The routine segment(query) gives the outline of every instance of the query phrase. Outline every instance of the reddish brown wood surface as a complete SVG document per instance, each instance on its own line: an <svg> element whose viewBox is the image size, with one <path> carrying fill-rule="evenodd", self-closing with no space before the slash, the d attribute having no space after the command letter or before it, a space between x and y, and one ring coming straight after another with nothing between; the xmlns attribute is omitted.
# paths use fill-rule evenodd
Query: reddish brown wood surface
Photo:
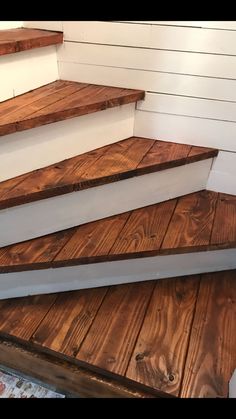
<svg viewBox="0 0 236 419"><path fill-rule="evenodd" d="M151 395L172 395L184 397L227 397L228 383L236 364L235 316L236 284L236 271L223 272L123 285L49 295L13 299L0 302L0 339L7 338L9 342L19 343L35 354L35 362L32 357L28 371L37 376L36 370L37 360L40 355L44 360L46 353L54 357L44 370L42 361L40 379L47 380L50 374L54 374L54 365L63 360L68 363L62 375L71 368L75 371L80 366L86 371L95 372L114 381L113 393L118 395L121 384L134 393L138 389L146 392L146 396ZM9 357L0 350L0 363L5 363L9 366L14 364L14 351L10 350Z"/></svg>
<svg viewBox="0 0 236 419"><path fill-rule="evenodd" d="M44 87L36 89L29 93L8 100L0 104L0 136L8 134L67 119L103 110L117 106L126 104L133 103L144 98L145 92L140 90L126 89L68 81L58 80Z"/></svg>
<svg viewBox="0 0 236 419"><path fill-rule="evenodd" d="M125 179L178 166L184 164L192 163L192 157L188 155L191 153L192 147L187 145L171 143L136 137L131 138L106 146L47 167L0 183L0 210L14 206L63 194ZM213 157L217 154L217 150L200 148L200 152L194 155L194 161L201 160L207 158ZM59 87L63 90L62 86Z"/></svg>
<svg viewBox="0 0 236 419"><path fill-rule="evenodd" d="M45 30L34 29L26 28L15 28L17 29L0 30L0 55L4 55L18 52L35 48L43 47L51 45L58 44L63 42L63 32L56 32Z"/></svg>
<svg viewBox="0 0 236 419"><path fill-rule="evenodd" d="M135 381L143 384L151 388L155 388L164 392L178 396L180 389L180 384L183 377L184 366L188 345L189 336L191 329L195 306L197 297L198 287L200 277L196 276L173 279L164 279L157 281L153 295L145 317L144 322L136 343L129 365L126 376Z"/></svg>
<svg viewBox="0 0 236 419"><path fill-rule="evenodd" d="M235 226L236 200L229 195L224 195L224 200L219 199L217 192L203 191L175 199L107 218L32 240L0 249L0 273L8 272L41 269L52 267L69 266L107 261L131 259L141 257L201 251L208 251L218 249L227 249L235 247Z"/></svg>
<svg viewBox="0 0 236 419"><path fill-rule="evenodd" d="M77 355L77 360L90 364L97 368L121 375L125 374L131 354L144 318L145 313L154 287L154 282L152 282L138 283L134 288L133 284L127 284L120 286L115 286L110 288L104 301Z"/></svg>
<svg viewBox="0 0 236 419"><path fill-rule="evenodd" d="M189 347L186 362L185 371L181 393L181 397L227 397L228 393L228 384L231 377L236 366L236 337L235 330L236 308L236 271L229 271L227 272L206 274L202 276L201 282L191 334Z"/></svg>

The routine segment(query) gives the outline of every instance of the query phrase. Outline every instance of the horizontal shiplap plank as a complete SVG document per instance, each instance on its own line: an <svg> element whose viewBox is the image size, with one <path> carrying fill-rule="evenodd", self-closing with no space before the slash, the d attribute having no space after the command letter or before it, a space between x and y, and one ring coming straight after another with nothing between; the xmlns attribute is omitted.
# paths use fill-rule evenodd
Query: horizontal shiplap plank
<svg viewBox="0 0 236 419"><path fill-rule="evenodd" d="M190 96L229 101L236 101L236 80L230 80L175 74L128 69L104 66L89 65L77 63L65 62L59 62L59 73L61 79L66 79L75 81L100 84L121 87L140 89L153 92Z"/></svg>
<svg viewBox="0 0 236 419"><path fill-rule="evenodd" d="M63 22L61 21L24 21L24 27L33 28L43 29L55 31L63 31Z"/></svg>
<svg viewBox="0 0 236 419"><path fill-rule="evenodd" d="M236 56L223 56L211 54L192 53L175 51L156 50L150 49L101 45L69 42L64 42L64 44L58 48L58 60L68 62L77 62L85 64L90 64L117 67L136 69L140 70L165 72L181 74L186 74L211 77L216 77L234 79L236 78Z"/></svg>
<svg viewBox="0 0 236 419"><path fill-rule="evenodd" d="M189 20L183 21L166 21L162 20L164 21L120 21L118 22L129 23L134 23L138 24L139 23L155 25L172 26L192 27L207 28L212 28L230 30L236 30L236 21L187 21Z"/></svg>
<svg viewBox="0 0 236 419"><path fill-rule="evenodd" d="M218 101L203 99L188 97L164 94L147 93L144 101L140 101L136 107L140 110L150 112L155 112L197 117L223 120L232 121L236 122L236 103L222 101Z"/></svg>
<svg viewBox="0 0 236 419"><path fill-rule="evenodd" d="M236 144L235 140L236 134L236 123L232 122L227 122L215 120L173 115L150 112L145 112L136 110L135 120L134 135L136 136L153 138L201 146L211 147L229 151L236 151Z"/></svg>
<svg viewBox="0 0 236 419"><path fill-rule="evenodd" d="M141 23L137 24L128 24L111 22L83 21L66 21L63 23L64 33L64 37L66 41L94 43L99 44L144 47L148 48L187 51L220 54L229 54L236 55L236 32L224 31L220 31L212 29L207 30L199 28L150 25L146 25Z"/></svg>
<svg viewBox="0 0 236 419"><path fill-rule="evenodd" d="M0 30L5 30L15 28L19 28L23 26L23 21L0 21Z"/></svg>

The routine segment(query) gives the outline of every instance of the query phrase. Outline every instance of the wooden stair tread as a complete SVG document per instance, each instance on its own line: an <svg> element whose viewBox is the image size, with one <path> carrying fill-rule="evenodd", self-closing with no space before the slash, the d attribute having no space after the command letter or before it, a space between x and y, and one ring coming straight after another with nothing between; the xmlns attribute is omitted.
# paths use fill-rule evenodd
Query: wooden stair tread
<svg viewBox="0 0 236 419"><path fill-rule="evenodd" d="M99 373L104 377L117 379L117 392L121 383L134 390L139 388L157 396L165 394L180 397L227 397L229 380L235 367L236 336L234 332L235 324L236 270L166 279L154 281L54 294L12 299L0 302L1 317L0 322L0 338L13 343L18 343L33 354L28 371L33 376L38 373L36 355L50 354L56 366L60 359L69 362L73 368L80 367ZM8 345L4 353L0 342L0 362L6 361L9 367L15 365L13 360L18 360L19 369L24 371L24 365L19 352L8 352ZM40 373L40 378L44 377L45 367ZM95 386L91 380L91 389Z"/></svg>
<svg viewBox="0 0 236 419"><path fill-rule="evenodd" d="M133 103L144 98L145 92L140 90L127 89L75 82L71 81L58 80L47 85L0 103L0 136L12 133L71 118L103 110L117 106L126 104Z"/></svg>
<svg viewBox="0 0 236 419"><path fill-rule="evenodd" d="M0 30L0 56L4 55L18 52L41 47L58 44L63 42L63 33L54 31L44 30L25 28L15 28L17 29Z"/></svg>
<svg viewBox="0 0 236 419"><path fill-rule="evenodd" d="M12 272L60 267L119 260L183 253L236 248L236 196L227 195L208 191L202 191L178 198L93 222L25 242L5 247L0 249L0 273Z"/></svg>
<svg viewBox="0 0 236 419"><path fill-rule="evenodd" d="M218 150L199 147L198 153L198 147L142 138L136 137L130 138L66 160L61 162L0 183L0 209L3 209L18 205L35 201L100 185L166 169L217 156Z"/></svg>

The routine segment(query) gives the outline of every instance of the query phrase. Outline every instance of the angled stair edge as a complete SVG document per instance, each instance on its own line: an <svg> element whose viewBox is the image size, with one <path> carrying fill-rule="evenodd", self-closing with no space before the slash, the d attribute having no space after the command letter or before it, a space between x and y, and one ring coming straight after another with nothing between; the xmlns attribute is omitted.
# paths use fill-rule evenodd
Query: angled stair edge
<svg viewBox="0 0 236 419"><path fill-rule="evenodd" d="M207 182L213 158L217 155L217 150L141 138L132 137L130 138L59 163L55 165L0 183L0 222L3 227L0 240L0 247L30 239L83 224L127 211L164 201L183 195L205 189Z"/></svg>
<svg viewBox="0 0 236 419"><path fill-rule="evenodd" d="M0 253L0 288L1 298L7 298L32 294L45 293L110 285L201 273L221 271L236 268L236 197L207 191L203 191L165 202L84 225L37 239L3 248ZM226 213L230 214L229 219L224 218Z"/></svg>

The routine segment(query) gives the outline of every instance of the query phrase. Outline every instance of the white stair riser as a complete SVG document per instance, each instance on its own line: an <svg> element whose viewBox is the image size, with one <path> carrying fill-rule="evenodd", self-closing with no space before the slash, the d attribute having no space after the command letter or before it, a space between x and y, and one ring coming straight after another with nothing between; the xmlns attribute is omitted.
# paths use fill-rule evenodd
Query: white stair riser
<svg viewBox="0 0 236 419"><path fill-rule="evenodd" d="M138 282L142 281L196 274L221 271L236 268L236 249L188 253L175 255L159 256L128 260L109 262L105 262L79 266L11 273L0 274L0 299L19 297L31 295L51 293L121 284Z"/></svg>
<svg viewBox="0 0 236 419"><path fill-rule="evenodd" d="M14 207L0 211L0 227L1 231L0 242L1 247L58 231L113 215L118 214L137 208L143 207L170 199L183 195L205 189L212 162L212 158L202 161L193 163L161 171L91 188Z"/></svg>
<svg viewBox="0 0 236 419"><path fill-rule="evenodd" d="M133 135L134 115L135 103L112 108L102 111L45 125L35 128L7 135L0 138L0 182L17 176L61 161L92 150L118 141L124 139Z"/></svg>
<svg viewBox="0 0 236 419"><path fill-rule="evenodd" d="M0 97L0 101L3 101L37 88L52 82L59 78L58 72L57 55L56 46L49 46L6 55L0 56L0 78L1 82Z"/></svg>

